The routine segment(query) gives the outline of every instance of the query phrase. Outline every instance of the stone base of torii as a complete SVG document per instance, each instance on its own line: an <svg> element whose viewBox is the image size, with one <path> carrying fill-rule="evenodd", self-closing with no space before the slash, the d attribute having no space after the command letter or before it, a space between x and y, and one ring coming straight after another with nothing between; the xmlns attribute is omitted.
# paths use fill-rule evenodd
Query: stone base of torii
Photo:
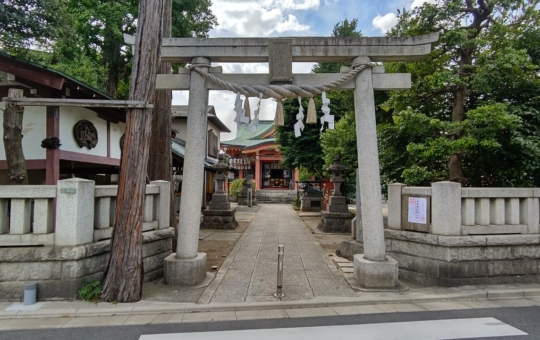
<svg viewBox="0 0 540 340"><path fill-rule="evenodd" d="M314 74L292 75L292 62L351 62L355 65L386 61L416 61L425 58L431 51L431 43L437 41L438 33L424 36L408 38L369 37L347 38L299 37L274 39L262 38L179 38L163 39L162 52L162 61L191 63L225 81L245 85L267 85L286 82L312 86L333 81L340 78L341 74ZM375 113L374 90L398 90L411 88L410 74L385 74L381 66L364 70L354 78L339 86L336 90L354 90L357 144L359 165L359 208L356 215L361 219L364 254L354 255L354 275L359 284L366 288L390 288L398 286L398 263L386 255L384 234ZM165 278L167 283L187 285L199 284L206 276L206 254L198 252L201 200L200 189L203 185L203 169L206 150L206 109L208 102L208 90L222 89L192 69L169 75L158 75L156 90L189 90L189 100L186 147L182 191L185 195L181 202L178 234L177 251L165 259ZM211 62L269 62L271 74L221 74L221 68L211 67ZM131 38L126 36L126 42L131 42Z"/></svg>

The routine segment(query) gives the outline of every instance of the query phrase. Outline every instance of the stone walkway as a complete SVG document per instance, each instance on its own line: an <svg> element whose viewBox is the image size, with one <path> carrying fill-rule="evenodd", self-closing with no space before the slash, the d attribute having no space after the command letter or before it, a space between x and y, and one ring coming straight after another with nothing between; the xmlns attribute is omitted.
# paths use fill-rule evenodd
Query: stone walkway
<svg viewBox="0 0 540 340"><path fill-rule="evenodd" d="M277 270L277 246L282 243L285 247L283 289L285 296L282 300L304 300L316 297L354 297L355 293L302 221L290 205L273 204L261 206L260 210L232 252L200 299L198 303L221 302L236 302L277 301L272 295L276 292Z"/></svg>

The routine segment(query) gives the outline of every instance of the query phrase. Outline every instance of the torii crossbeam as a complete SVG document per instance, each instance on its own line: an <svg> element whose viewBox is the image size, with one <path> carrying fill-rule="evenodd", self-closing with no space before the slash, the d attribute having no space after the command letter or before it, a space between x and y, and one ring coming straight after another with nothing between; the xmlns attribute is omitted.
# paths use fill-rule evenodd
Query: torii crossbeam
<svg viewBox="0 0 540 340"><path fill-rule="evenodd" d="M292 62L350 62L357 65L388 61L397 62L407 62L423 60L431 51L431 44L438 40L438 33L408 38L366 37L331 38L327 37L259 38L178 38L162 39L162 61L191 63L225 81L242 85L259 85L282 84L315 85L338 79L343 74L292 74ZM401 90L411 88L410 74L385 74L382 67L366 68L354 78L335 89L342 90L354 90L357 144L359 165L360 209L357 216L361 216L362 234L356 236L364 241L364 254L355 255L354 276L360 285L367 288L395 288L398 284L398 263L386 255L385 247L375 113L374 90ZM198 240L200 220L201 193L206 142L206 110L208 102L208 91L222 89L191 68L172 75L158 75L156 89L161 90L189 90L189 99L187 135L183 180L180 220L178 230L177 252L165 259L165 279L167 283L188 284L199 284L206 276L206 254L198 252ZM220 67L211 67L211 62L269 62L270 74L222 74ZM134 41L132 37L125 36L126 43Z"/></svg>

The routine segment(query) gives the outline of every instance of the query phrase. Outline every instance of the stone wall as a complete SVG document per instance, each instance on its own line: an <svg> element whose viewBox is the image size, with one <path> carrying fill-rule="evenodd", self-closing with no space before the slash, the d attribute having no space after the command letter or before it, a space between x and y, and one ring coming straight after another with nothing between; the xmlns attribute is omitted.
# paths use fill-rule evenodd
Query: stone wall
<svg viewBox="0 0 540 340"><path fill-rule="evenodd" d="M470 236L446 236L407 231L401 231L386 229L385 234L386 252L399 263L399 278L418 283L442 286L456 286L486 284L523 283L540 282L540 235L492 235ZM340 255L351 260L354 255L363 253L363 244L355 241L345 241L340 245Z"/></svg>
<svg viewBox="0 0 540 340"><path fill-rule="evenodd" d="M452 236L434 235L403 231L385 230L387 250L392 257L398 261L400 278L426 284L433 284L441 286L453 286L487 284L520 283L540 282L540 235L493 235L471 236Z"/></svg>
<svg viewBox="0 0 540 340"><path fill-rule="evenodd" d="M106 269L110 252L110 240L106 240L77 246L3 248L0 252L0 301L20 301L22 297L23 287L26 282L38 282L38 300L65 299L73 299L77 297L77 292L85 283L87 279L101 279ZM143 264L145 281L150 281L163 276L163 259L172 252L172 238L174 234L174 228L167 228L143 233Z"/></svg>
<svg viewBox="0 0 540 340"><path fill-rule="evenodd" d="M400 278L419 283L443 286L540 282L540 211L539 207L540 189L536 188L462 188L458 183L444 182L432 183L431 187L407 187L402 184L390 184L389 189L388 214L388 224L385 230L385 244L388 255L398 261ZM409 223L407 205L409 197L425 197L428 203L426 224ZM363 253L363 244L355 241L342 242L340 250L342 256L352 259L353 255Z"/></svg>

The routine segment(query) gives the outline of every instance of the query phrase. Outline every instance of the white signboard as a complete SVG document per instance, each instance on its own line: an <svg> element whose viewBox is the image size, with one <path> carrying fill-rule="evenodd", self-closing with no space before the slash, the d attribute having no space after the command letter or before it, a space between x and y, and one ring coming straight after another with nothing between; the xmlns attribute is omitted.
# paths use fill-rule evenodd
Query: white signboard
<svg viewBox="0 0 540 340"><path fill-rule="evenodd" d="M409 197L408 212L408 222L411 223L426 224L427 216L427 199L423 198Z"/></svg>

